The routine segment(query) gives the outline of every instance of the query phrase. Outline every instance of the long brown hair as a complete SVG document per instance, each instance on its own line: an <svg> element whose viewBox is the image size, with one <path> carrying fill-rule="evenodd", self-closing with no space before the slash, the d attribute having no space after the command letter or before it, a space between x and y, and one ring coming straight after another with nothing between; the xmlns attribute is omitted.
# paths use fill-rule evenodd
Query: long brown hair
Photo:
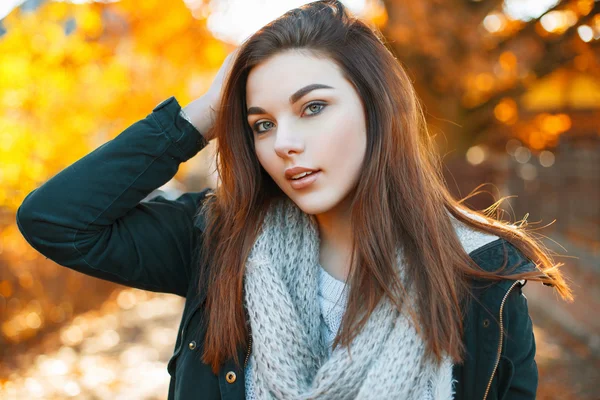
<svg viewBox="0 0 600 400"><path fill-rule="evenodd" d="M425 117L411 82L402 66L387 48L379 31L348 13L340 1L316 1L290 11L263 27L241 45L223 89L219 112L213 128L217 143L217 166L220 182L211 198L203 205L207 220L201 252L199 287L207 287L206 305L208 324L204 346L203 360L217 373L223 361L231 357L238 363L237 348L247 345L248 326L243 306L243 278L246 259L257 235L268 206L272 200L285 195L261 166L254 152L254 138L246 117L246 81L251 69L279 52L294 49L330 59L340 67L347 80L353 84L362 101L367 123L367 146L364 164L351 206L352 231L354 235L349 282L351 289L340 332L333 345L348 346L382 297L387 295L400 309L410 284L418 291L417 310L411 313L427 344L427 354L439 361L444 351L460 362L463 354L462 334L463 300L469 295L469 278L499 279L532 279L554 286L563 297L571 298L570 291L549 254L524 229L469 209L451 196L444 182L440 158L426 129ZM449 215L481 231L492 233L509 241L537 264L538 271L520 274L490 273L481 269L464 251L451 223ZM395 250L400 242L408 261L408 282L401 282L395 271ZM461 210L485 218L486 224L465 216Z"/></svg>

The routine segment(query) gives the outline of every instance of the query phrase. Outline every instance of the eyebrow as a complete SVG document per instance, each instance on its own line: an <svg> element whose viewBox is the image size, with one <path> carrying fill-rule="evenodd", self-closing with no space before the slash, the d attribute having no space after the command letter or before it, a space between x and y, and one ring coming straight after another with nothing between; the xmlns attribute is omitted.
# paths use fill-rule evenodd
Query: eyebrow
<svg viewBox="0 0 600 400"><path fill-rule="evenodd" d="M311 84L304 87L300 89L291 95L288 102L292 105L295 103L311 91L319 89L335 89L332 87L324 84L320 84ZM258 114L268 114L263 108L259 107L250 107L247 111L248 116Z"/></svg>

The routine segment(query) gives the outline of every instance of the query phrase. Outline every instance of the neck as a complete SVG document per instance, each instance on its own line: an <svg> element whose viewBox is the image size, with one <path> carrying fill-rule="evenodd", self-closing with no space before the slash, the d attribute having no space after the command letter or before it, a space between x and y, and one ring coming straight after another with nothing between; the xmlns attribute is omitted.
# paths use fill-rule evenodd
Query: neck
<svg viewBox="0 0 600 400"><path fill-rule="evenodd" d="M349 272L352 243L351 217L349 207L342 208L337 207L324 213L315 216L319 228L320 246L320 251L319 260L322 267L331 275L340 280L345 281Z"/></svg>

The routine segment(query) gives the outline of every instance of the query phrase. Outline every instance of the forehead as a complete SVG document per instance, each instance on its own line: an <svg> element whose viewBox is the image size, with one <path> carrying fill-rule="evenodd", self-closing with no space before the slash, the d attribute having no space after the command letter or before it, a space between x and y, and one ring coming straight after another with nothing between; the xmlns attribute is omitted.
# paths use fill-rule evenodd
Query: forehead
<svg viewBox="0 0 600 400"><path fill-rule="evenodd" d="M338 88L348 84L345 80L338 66L329 58L318 57L296 51L286 51L277 54L252 68L248 76L246 87L246 101L249 106L267 105L267 103L284 101L287 105L289 96L300 88L313 83L323 83Z"/></svg>

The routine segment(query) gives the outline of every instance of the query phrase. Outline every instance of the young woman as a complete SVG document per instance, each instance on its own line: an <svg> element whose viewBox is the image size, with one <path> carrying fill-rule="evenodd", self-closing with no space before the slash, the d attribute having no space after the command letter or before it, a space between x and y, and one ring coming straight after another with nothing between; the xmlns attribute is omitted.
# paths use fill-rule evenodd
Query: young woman
<svg viewBox="0 0 600 400"><path fill-rule="evenodd" d="M148 116L64 170L27 196L16 215L21 232L33 247L57 263L81 272L133 287L187 297L174 353L167 366L171 377L169 399L530 399L536 397L537 373L532 325L521 288L528 278L552 286L568 299L570 292L548 254L523 229L469 209L451 197L442 179L440 162L426 133L424 117L409 78L375 31L349 14L338 1L317 1L291 11L259 30L226 60L209 91L182 110L174 96L161 103ZM160 197L140 201L174 176L180 163L189 160L213 138L218 139L219 186L171 200Z"/></svg>

